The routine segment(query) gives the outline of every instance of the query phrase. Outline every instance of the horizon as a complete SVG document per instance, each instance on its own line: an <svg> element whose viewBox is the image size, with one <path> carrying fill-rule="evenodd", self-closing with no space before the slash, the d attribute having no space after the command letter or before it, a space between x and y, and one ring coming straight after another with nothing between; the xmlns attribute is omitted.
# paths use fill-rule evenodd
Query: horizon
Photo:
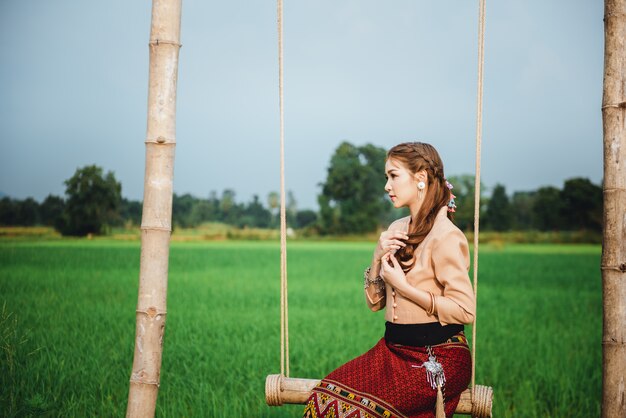
<svg viewBox="0 0 626 418"><path fill-rule="evenodd" d="M237 190L227 188L220 190L211 190L207 196L199 196L193 193L186 192L182 193L177 193L175 189L172 194L178 196L189 195L198 199L209 199L211 193L215 192L220 199L220 193L226 190L233 190L235 194L235 203L250 203L256 195L264 206L269 193L275 192L281 194L276 190L271 190L264 195L257 193L252 193L248 199L240 200ZM507 197L511 198L518 193L532 193L543 187L554 187L561 190L563 185L558 186L550 185L540 186L534 189L510 191L506 185L496 182L493 187L482 187L481 190L485 192L481 198L490 198L492 192L495 186L499 184L504 185ZM0 198L8 197L13 200L18 200L22 201L31 198L40 204L49 196L56 196L65 199L65 192L59 195L49 193L39 199L33 196L27 196L23 198L17 198L6 193L0 190ZM310 210L319 211L319 207L316 203L316 207L300 207L297 197L294 192L295 201L296 200L298 210ZM602 187L602 183L597 183L586 177L576 176L570 178L564 179L564 182L570 180L578 178L586 179L596 186ZM122 190L121 197L129 201L138 202L143 202L143 197L138 199L128 197L123 194L124 189L122 183ZM466 173L464 174L453 174L448 177L450 178L468 175L474 178L473 174ZM111 171L103 168L104 173ZM286 193L294 193L290 190L286 190ZM119 179L115 179L121 183Z"/></svg>

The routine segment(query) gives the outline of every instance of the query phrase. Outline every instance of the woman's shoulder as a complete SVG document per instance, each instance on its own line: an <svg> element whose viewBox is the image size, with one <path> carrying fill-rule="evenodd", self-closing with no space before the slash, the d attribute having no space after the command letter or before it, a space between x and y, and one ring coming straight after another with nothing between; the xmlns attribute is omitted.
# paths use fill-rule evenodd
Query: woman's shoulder
<svg viewBox="0 0 626 418"><path fill-rule="evenodd" d="M453 239L468 242L464 234L447 216L447 208L443 208L438 215L432 229L433 234L440 238L449 239Z"/></svg>
<svg viewBox="0 0 626 418"><path fill-rule="evenodd" d="M410 216L406 216L406 217L401 218L394 221L389 225L388 230L390 231L394 230L398 230L407 231L408 229L408 225L410 220Z"/></svg>

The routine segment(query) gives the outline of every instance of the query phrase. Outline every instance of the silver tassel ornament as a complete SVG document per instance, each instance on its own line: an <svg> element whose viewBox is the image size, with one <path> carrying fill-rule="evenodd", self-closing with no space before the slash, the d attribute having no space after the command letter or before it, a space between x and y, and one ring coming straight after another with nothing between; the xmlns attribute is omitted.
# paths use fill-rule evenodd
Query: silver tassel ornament
<svg viewBox="0 0 626 418"><path fill-rule="evenodd" d="M436 418L445 418L444 402L442 388L446 381L443 366L436 359L430 346L428 348L429 359L419 366L413 364L412 367L421 368L425 368L427 380L433 390L437 390L436 407L435 414Z"/></svg>
<svg viewBox="0 0 626 418"><path fill-rule="evenodd" d="M444 372L443 367L440 363L436 361L436 357L429 352L429 360L425 362L420 366L414 366L412 367L425 368L426 371L427 380L431 386L432 389L437 389L445 384L445 376Z"/></svg>

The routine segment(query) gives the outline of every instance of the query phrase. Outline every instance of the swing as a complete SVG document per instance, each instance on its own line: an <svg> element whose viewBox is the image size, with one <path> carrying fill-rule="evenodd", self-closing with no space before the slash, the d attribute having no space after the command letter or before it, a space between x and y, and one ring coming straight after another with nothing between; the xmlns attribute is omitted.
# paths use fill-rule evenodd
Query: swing
<svg viewBox="0 0 626 418"><path fill-rule="evenodd" d="M279 68L280 137L280 197L281 261L281 374L267 375L265 390L267 404L271 406L279 406L285 404L305 404L310 395L312 390L320 381L315 379L289 378L288 312L287 291L286 235L285 177L284 170L284 117L283 94L283 34L282 21L283 13L282 0L277 0L278 24ZM475 296L477 296L477 289L480 183L480 162L482 127L482 110L485 10L485 0L479 0L478 82L477 103L476 147L475 207L474 216L474 254L473 285ZM472 326L472 371L471 386L462 393L455 413L470 415L474 417L491 417L493 392L492 387L475 384L476 321L476 314Z"/></svg>

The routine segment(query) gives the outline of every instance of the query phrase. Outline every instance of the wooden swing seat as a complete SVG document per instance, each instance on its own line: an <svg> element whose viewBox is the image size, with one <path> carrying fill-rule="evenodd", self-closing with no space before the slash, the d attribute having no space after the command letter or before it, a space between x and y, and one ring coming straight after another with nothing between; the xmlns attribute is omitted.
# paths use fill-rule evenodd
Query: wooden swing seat
<svg viewBox="0 0 626 418"><path fill-rule="evenodd" d="M310 395L312 390L320 381L315 379L293 378L286 377L280 374L267 375L265 389L266 401L269 406L280 406L284 404L305 404ZM493 390L490 386L476 385L474 388L474 399L472 399L472 389L466 389L461 395L460 401L454 413L458 414L471 415L472 417L483 418L490 418L492 415L492 408Z"/></svg>

